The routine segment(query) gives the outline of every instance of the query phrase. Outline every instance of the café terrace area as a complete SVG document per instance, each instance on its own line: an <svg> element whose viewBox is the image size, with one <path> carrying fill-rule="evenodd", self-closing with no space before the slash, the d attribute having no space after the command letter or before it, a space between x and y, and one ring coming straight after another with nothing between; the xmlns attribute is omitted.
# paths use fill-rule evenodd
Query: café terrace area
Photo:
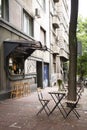
<svg viewBox="0 0 87 130"><path fill-rule="evenodd" d="M49 130L47 129L54 130L87 130L87 88L84 88L82 91L81 96L78 103L76 107L77 112L78 112L80 116L78 119L77 117L73 111L69 114L67 118L64 117L60 110L61 109L62 111L62 106L60 105L62 104L66 113L68 110L68 109L65 103L67 97L66 97L67 95L64 96L62 100L61 100L61 104L59 104L58 105L54 110L52 113L52 111L56 103L55 102L52 97L51 98L50 92L56 92L56 89L58 92L58 87L54 86L56 87L49 87L42 89L42 93L45 98L46 99L50 99L50 101L48 104L49 107L51 112L47 114L43 109L38 115L38 113L42 106L40 102L38 97L38 93L36 91L28 94L27 96L18 97L16 98L12 98L0 101L0 130L19 130L17 129L26 130ZM64 112L63 110L64 115L66 115Z"/></svg>

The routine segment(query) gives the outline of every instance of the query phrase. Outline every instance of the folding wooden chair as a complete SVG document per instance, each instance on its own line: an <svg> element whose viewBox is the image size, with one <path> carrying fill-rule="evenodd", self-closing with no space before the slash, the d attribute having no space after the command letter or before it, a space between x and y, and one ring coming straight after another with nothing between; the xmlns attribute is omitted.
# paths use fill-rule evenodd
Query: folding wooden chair
<svg viewBox="0 0 87 130"><path fill-rule="evenodd" d="M44 110L49 117L50 108L49 110L48 104L50 101L50 99L44 99L43 95L40 88L37 90L38 96L38 98L42 106L38 113L37 114L37 115L43 111Z"/></svg>
<svg viewBox="0 0 87 130"><path fill-rule="evenodd" d="M67 113L65 118L67 118L72 111L76 116L79 120L79 118L80 116L76 109L78 103L80 98L80 94L78 92L77 96L77 100L75 101L68 100L66 101L67 105L69 108L68 114L67 112L65 113Z"/></svg>

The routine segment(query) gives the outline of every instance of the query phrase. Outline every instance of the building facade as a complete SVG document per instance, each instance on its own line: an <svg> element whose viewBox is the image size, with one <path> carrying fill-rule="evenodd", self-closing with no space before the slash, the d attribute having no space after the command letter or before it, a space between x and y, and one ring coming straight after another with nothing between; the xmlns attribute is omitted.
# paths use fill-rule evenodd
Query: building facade
<svg viewBox="0 0 87 130"><path fill-rule="evenodd" d="M70 9L70 4L68 0L59 0L53 1L51 0L50 3L50 24L51 22L50 27L50 45L51 49L53 52L51 56L51 79L53 82L52 84L54 85L58 79L60 79L64 81L67 81L67 62L69 59L69 42L68 38L69 30L69 25ZM53 80L54 78L54 82Z"/></svg>
<svg viewBox="0 0 87 130"><path fill-rule="evenodd" d="M63 66L63 60L66 61L68 60L68 5L66 0L29 0L25 1L21 0L0 0L0 97L7 96L10 91L12 86L17 82L23 82L27 81L29 84L31 91L36 90L37 87L41 87L43 88L49 86L51 86L57 79L61 74L61 70L62 70L61 66ZM66 17L66 23L65 21L64 17L65 19ZM63 13L65 12L66 14Z"/></svg>

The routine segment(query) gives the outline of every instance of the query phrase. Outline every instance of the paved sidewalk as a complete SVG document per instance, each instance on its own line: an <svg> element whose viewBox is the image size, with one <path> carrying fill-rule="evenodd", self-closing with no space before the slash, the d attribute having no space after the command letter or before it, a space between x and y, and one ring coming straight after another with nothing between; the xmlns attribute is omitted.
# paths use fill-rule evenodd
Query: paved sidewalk
<svg viewBox="0 0 87 130"><path fill-rule="evenodd" d="M57 108L49 117L44 113L44 111L39 115L37 116L36 114L39 110L41 106L38 100L37 93L38 92L34 92L29 95L30 96L23 97L16 99L9 99L2 101L0 101L0 130L35 130L87 130L87 91L86 87L85 89L80 100L80 102L78 106L78 111L81 116L80 119L77 119L75 115L72 112L67 119L64 119L62 115L61 114ZM43 94L49 98L50 98L50 95L48 93L49 90L50 92L50 89L57 89L55 88L47 87L49 88L43 89ZM53 105L53 102L50 102L50 109Z"/></svg>

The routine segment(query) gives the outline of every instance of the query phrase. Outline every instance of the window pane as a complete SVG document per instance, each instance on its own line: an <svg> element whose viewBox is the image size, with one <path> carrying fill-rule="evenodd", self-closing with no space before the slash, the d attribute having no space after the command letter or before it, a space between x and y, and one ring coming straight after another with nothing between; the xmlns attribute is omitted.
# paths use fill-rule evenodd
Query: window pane
<svg viewBox="0 0 87 130"><path fill-rule="evenodd" d="M30 36L33 36L33 18L25 12L24 13L24 25L23 29L26 34Z"/></svg>
<svg viewBox="0 0 87 130"><path fill-rule="evenodd" d="M0 0L0 17L1 17L7 21L9 21L9 7L8 0Z"/></svg>
<svg viewBox="0 0 87 130"><path fill-rule="evenodd" d="M1 0L0 1L0 18L1 16Z"/></svg>
<svg viewBox="0 0 87 130"><path fill-rule="evenodd" d="M29 35L29 20L26 14L24 14L24 32Z"/></svg>
<svg viewBox="0 0 87 130"><path fill-rule="evenodd" d="M42 28L40 28L40 34L41 40L40 38L42 45L44 45L46 44L46 33L44 29Z"/></svg>
<svg viewBox="0 0 87 130"><path fill-rule="evenodd" d="M33 20L30 16L29 18L29 32L30 36L33 36Z"/></svg>

